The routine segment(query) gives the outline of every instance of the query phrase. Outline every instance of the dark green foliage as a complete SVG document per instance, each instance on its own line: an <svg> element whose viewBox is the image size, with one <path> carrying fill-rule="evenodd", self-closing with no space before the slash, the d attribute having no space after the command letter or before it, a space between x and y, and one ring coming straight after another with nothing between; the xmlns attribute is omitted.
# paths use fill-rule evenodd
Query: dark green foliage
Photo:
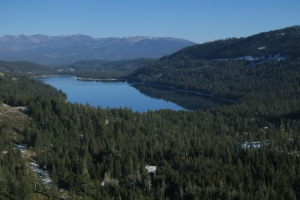
<svg viewBox="0 0 300 200"><path fill-rule="evenodd" d="M4 128L1 119L0 124L0 200L13 199L29 199L28 195L34 191L33 186L34 188L34 181L32 172L29 170L21 156L20 152L12 148L11 142L3 130Z"/></svg>
<svg viewBox="0 0 300 200"><path fill-rule="evenodd" d="M27 79L18 79L24 81L13 84L13 78L7 79L1 78L5 83L18 88L25 84L24 95L18 96L20 89L14 89L16 95L10 95L9 91L2 88L0 94L7 103L23 102L28 106L31 123L22 133L26 144L38 154L36 158L40 166L46 166L54 183L76 197L86 199L247 199L299 199L300 161L300 135L299 99L300 95L300 61L291 53L281 54L290 57L285 60L267 59L257 62L241 60L201 60L189 53L190 57L172 56L165 58L137 71L131 78L135 80L165 84L179 87L206 91L214 94L237 99L237 103L209 110L205 112L200 110L193 112L163 110L154 112L136 113L126 109L104 109L83 105L66 103L61 93L52 89L46 90L40 82ZM240 144L247 141L257 141L264 145L259 148L245 148ZM6 197L9 185L6 178L0 180L5 180L0 190L0 194ZM146 173L145 165L154 165L158 167L155 174ZM238 39L224 41L225 46L237 44ZM8 194L23 195L22 190L14 189ZM32 85L36 86L38 93L32 96ZM17 178L18 173L4 172ZM212 48L221 50L216 42ZM240 56L232 52L231 56ZM18 189L18 180L14 182ZM31 191L29 183L27 191ZM26 95L31 96L28 101ZM295 27L290 29L299 30Z"/></svg>
<svg viewBox="0 0 300 200"><path fill-rule="evenodd" d="M298 106L299 92L300 62L300 58L299 40L300 42L299 26L259 34L246 38L225 40L188 47L174 54L156 61L144 67L139 69L128 77L129 81L133 81L153 83L200 91L217 96L234 99L240 102L257 104L253 101L258 101L265 108L274 105L291 105L285 110L279 111L285 114L295 110ZM240 59L251 55L253 59ZM286 99L293 104L285 103ZM266 47L263 49L258 49L261 47Z"/></svg>
<svg viewBox="0 0 300 200"><path fill-rule="evenodd" d="M193 199L197 198L214 199L277 199L289 197L291 199L299 198L298 188L299 172L299 157L298 150L300 146L298 132L300 123L296 113L292 115L281 115L280 110L294 105L293 101L286 100L284 104L276 106L266 106L255 101L251 104L243 103L224 107L206 112L201 111L189 112L158 111L141 114L119 109L108 110L75 104L66 103L58 94L56 98L44 98L50 95L45 92L43 96L38 92L30 101L26 101L32 123L23 133L25 142L37 153L37 160L41 166L46 166L55 184L75 195L87 199ZM241 141L272 140L272 147L246 151L237 149ZM146 164L158 166L156 174L148 174L145 170ZM36 80L35 85L42 92L41 88L46 87ZM17 189L9 194L20 195ZM5 186L2 192L5 196L7 190ZM31 95L31 89L24 90ZM27 82L33 81L29 79L21 79ZM106 182L105 186L101 186L102 181ZM268 113L273 113L272 118Z"/></svg>
<svg viewBox="0 0 300 200"><path fill-rule="evenodd" d="M37 76L40 75L50 74L54 72L51 69L44 66L29 62L16 62L0 61L0 71L3 71L11 73L17 75Z"/></svg>
<svg viewBox="0 0 300 200"><path fill-rule="evenodd" d="M247 56L251 56L255 58L271 58L278 55L291 59L292 58L299 58L300 46L300 26L295 26L287 28L263 33L258 34L245 38L237 38L222 40L211 42L206 43L199 45L195 45L191 47L187 47L169 56L165 57L165 59L221 59L239 58Z"/></svg>
<svg viewBox="0 0 300 200"><path fill-rule="evenodd" d="M112 79L112 78L116 79L121 78L127 76L137 69L142 67L145 65L154 61L154 59L146 58L139 58L141 59L129 60L112 61L102 60L90 60L82 61L67 65L62 68L58 68L57 70L60 74L73 75L84 78L107 79Z"/></svg>
<svg viewBox="0 0 300 200"><path fill-rule="evenodd" d="M279 199L289 195L291 199L296 199L300 161L298 155L291 153L299 148L297 129L299 125L299 121L283 119L281 123L274 123L272 128L264 131L263 126L268 123L268 118L252 115L240 116L239 111L244 106L234 106L206 113L201 111L195 112L178 112L168 111L150 112L143 114L133 113L129 110L105 110L53 100L49 101L37 99L29 104L30 116L35 124L24 133L28 140L24 141L32 146L38 154L37 159L42 166L46 165L52 177L60 187L67 189L77 195L96 198L99 191L108 196L115 198L130 199L133 194L139 198L180 199L200 198L211 199ZM265 149L244 151L236 148L240 142L247 140L271 140L274 147ZM157 173L153 175L146 173L144 167L148 164L156 165L158 169ZM289 139L294 139L293 145L289 146ZM103 180L107 183L104 187L100 185Z"/></svg>
<svg viewBox="0 0 300 200"><path fill-rule="evenodd" d="M33 177L35 177L29 166L22 157L20 151L15 149L13 143L20 140L16 136L17 134L22 132L23 126L27 123L16 114L11 114L12 110L10 108L4 109L1 108L0 113L0 199L32 199L32 194L38 191L40 187L35 187L37 180ZM31 101L37 97L51 99L53 98L58 99L65 99L65 95L51 87L43 84L39 81L24 77L18 77L5 73L1 72L0 79L0 106L3 107L2 102L14 106L26 105Z"/></svg>
<svg viewBox="0 0 300 200"><path fill-rule="evenodd" d="M249 99L267 99L280 95L280 97L290 97L297 98L294 94L299 92L297 85L299 85L300 69L299 71L300 60L286 61L268 61L259 65L249 66L250 63L245 61L209 61L187 60L178 61L174 60L161 60L147 67L142 68L129 77L131 81L138 81L162 84L163 85L171 85L180 88L196 90L205 92L219 96L236 99L243 101Z"/></svg>
<svg viewBox="0 0 300 200"><path fill-rule="evenodd" d="M6 103L10 105L26 105L34 98L38 96L45 98L61 98L65 99L66 98L65 94L60 91L58 91L52 87L44 84L40 81L21 76L20 77L16 76L13 76L9 74L0 72L0 100L4 103Z"/></svg>

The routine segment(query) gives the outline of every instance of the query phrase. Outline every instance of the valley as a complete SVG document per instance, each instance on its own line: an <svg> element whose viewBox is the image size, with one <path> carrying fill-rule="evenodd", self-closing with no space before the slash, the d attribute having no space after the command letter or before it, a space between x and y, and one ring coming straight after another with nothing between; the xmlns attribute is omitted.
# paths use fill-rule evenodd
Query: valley
<svg viewBox="0 0 300 200"><path fill-rule="evenodd" d="M149 110L172 109L173 110L185 110L184 108L169 101L165 101L161 99L157 98L151 98L141 93L129 84L125 82L98 81L88 80L84 81L75 77L53 77L49 78L39 79L43 81L43 82L63 91L67 94L69 102L85 104L88 104L92 106L111 109L116 108L126 108L136 112L146 112Z"/></svg>
<svg viewBox="0 0 300 200"><path fill-rule="evenodd" d="M300 199L300 161L299 153L300 145L300 44L299 25L283 29L262 33L244 38L227 39L187 47L172 54L158 59L140 59L128 61L105 61L101 60L85 61L57 67L47 67L26 62L0 62L0 138L0 149L1 155L0 173L0 197L4 199L45 199L49 198L72 199L249 199ZM28 161L22 157L22 151L15 148L15 144L25 144L27 150L34 153L34 165L46 170L53 186L50 190L35 182L33 171L27 171ZM88 79L124 79L128 82L111 82L81 81L71 77L76 76ZM42 75L46 76L41 81L34 78ZM65 77L47 75L70 75ZM23 113L16 110L23 108Z"/></svg>

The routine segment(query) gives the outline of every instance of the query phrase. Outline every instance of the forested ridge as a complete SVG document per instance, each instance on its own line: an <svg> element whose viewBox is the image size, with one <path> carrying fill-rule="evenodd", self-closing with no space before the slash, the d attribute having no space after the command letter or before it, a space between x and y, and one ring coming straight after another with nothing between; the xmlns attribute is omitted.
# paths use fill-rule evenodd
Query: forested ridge
<svg viewBox="0 0 300 200"><path fill-rule="evenodd" d="M160 59L146 66L139 69L134 73L128 76L129 81L149 82L175 86L181 88L197 90L232 98L241 99L245 99L249 97L253 100L253 95L267 96L274 95L278 92L277 87L285 94L285 88L291 89L295 89L299 83L298 76L299 78L300 38L300 28L298 26L288 28L259 34L245 38L221 40L185 48L169 56ZM262 97L255 97L256 100ZM292 96L296 93L292 91Z"/></svg>
<svg viewBox="0 0 300 200"><path fill-rule="evenodd" d="M15 148L15 144L22 143L24 142L24 138L23 134L26 128L28 128L33 122L23 113L17 110L15 106L22 106L27 105L38 96L48 99L53 99L62 100L66 99L65 94L47 85L43 84L39 81L25 77L12 75L5 72L0 72L0 199L39 199L39 193L46 191L42 184L37 184L37 178L34 178L34 174L30 169L29 165L22 156L20 151Z"/></svg>
<svg viewBox="0 0 300 200"><path fill-rule="evenodd" d="M174 53L169 56L164 57L163 59L172 58L172 59L176 58L201 59L228 59L241 58L246 56L250 56L254 58L276 58L275 55L279 55L283 57L294 58L299 58L300 30L300 26L293 26L277 30L260 33L248 37L242 38L232 38L220 40L209 42L202 44L184 48Z"/></svg>
<svg viewBox="0 0 300 200"><path fill-rule="evenodd" d="M30 76L35 76L52 74L55 72L51 69L46 67L35 63L29 62L20 62L22 61L17 62L3 61L0 60L0 71L7 72L17 75Z"/></svg>
<svg viewBox="0 0 300 200"><path fill-rule="evenodd" d="M55 68L56 69L56 73L64 75L75 75L82 78L106 79L118 79L122 77L125 77L132 73L137 69L145 65L154 61L154 59L148 58L139 58L141 59L127 60L112 61L106 60L89 60L81 61Z"/></svg>
<svg viewBox="0 0 300 200"><path fill-rule="evenodd" d="M18 151L13 151L13 144L4 128L10 128L10 123L1 123L1 150L16 153L13 157L2 157L6 159L15 158L16 162L2 161L0 167L0 179L5 187L1 187L0 197L4 199L32 199L31 194L45 193L59 198L74 199L225 199L300 199L300 192L300 139L299 135L300 125L300 105L299 101L300 89L300 71L298 58L285 55L285 59L234 60L220 60L173 58L164 58L144 68L139 69L131 78L135 80L158 83L210 92L214 94L237 99L236 103L204 111L198 110L193 112L164 110L136 113L126 109L105 109L66 102L64 94L35 80L4 74L0 77L0 95L3 103L13 106L27 106L28 125L18 132L23 143L27 144L29 149L36 152L35 160L48 171L52 179L52 189L34 188L34 181L26 181L26 164L17 165L23 170L8 170L16 168L14 163L24 163ZM157 166L155 173L149 173L145 166ZM68 191L68 195L63 197L59 195L59 190ZM1 85L13 86L8 90Z"/></svg>
<svg viewBox="0 0 300 200"><path fill-rule="evenodd" d="M23 143L27 144L31 150L37 153L36 160L49 171L54 187L69 191L71 199L113 199L117 198L126 199L258 199L277 199L284 198L295 199L299 198L299 123L299 113L293 112L284 115L287 104L272 108L259 105L236 104L205 112L201 111L189 112L160 111L143 113L134 113L130 110L122 109L105 110L88 106L66 103L63 96L58 93L56 98L49 98L43 90L36 91L29 102L21 96L6 99L7 91L0 90L5 103L12 105L28 105L28 115L31 120L30 124L20 133L23 137ZM4 179L1 194L4 199L16 199L31 198L30 194L41 192L40 188L35 189L33 179L26 178L25 165L17 164L23 171L19 170L21 174L9 170L19 162L23 162L18 151L12 151L12 143L8 143L3 124L0 132L5 145L1 145L2 151L15 152L15 161L4 160L1 166ZM241 144L246 141L271 141L271 144L259 149L252 148L246 149L241 148ZM146 164L157 166L157 173L149 174L145 169ZM34 82L39 89L45 87L39 82ZM7 78L5 82L10 83L15 80ZM3 158L10 159L14 158L10 155ZM31 89L25 91L31 94Z"/></svg>

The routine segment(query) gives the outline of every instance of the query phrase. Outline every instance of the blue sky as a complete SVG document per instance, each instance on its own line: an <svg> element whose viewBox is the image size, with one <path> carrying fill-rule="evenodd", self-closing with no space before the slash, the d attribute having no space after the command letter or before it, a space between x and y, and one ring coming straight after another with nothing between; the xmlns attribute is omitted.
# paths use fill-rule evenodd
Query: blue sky
<svg viewBox="0 0 300 200"><path fill-rule="evenodd" d="M191 40L199 43L212 40L238 36L236 37L246 36L260 32L295 25L300 25L300 0L0 0L0 35L35 34L60 35L79 34L85 34L97 37L117 37L142 35L149 36L165 36L182 38Z"/></svg>

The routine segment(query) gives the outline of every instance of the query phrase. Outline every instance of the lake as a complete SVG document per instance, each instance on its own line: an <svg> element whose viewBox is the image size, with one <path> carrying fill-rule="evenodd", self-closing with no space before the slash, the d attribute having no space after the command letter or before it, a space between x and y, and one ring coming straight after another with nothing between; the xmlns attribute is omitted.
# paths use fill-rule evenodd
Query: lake
<svg viewBox="0 0 300 200"><path fill-rule="evenodd" d="M85 81L79 80L75 77L65 76L56 76L54 77L41 78L40 80L60 90L67 94L68 100L70 102L88 104L97 107L99 106L103 108L128 108L138 112L145 112L149 110L154 110L169 109L178 111L179 110L190 110L201 109L205 110L209 108L225 104L222 102L209 98L168 88L140 85L132 85L125 82L111 82L89 81Z"/></svg>

